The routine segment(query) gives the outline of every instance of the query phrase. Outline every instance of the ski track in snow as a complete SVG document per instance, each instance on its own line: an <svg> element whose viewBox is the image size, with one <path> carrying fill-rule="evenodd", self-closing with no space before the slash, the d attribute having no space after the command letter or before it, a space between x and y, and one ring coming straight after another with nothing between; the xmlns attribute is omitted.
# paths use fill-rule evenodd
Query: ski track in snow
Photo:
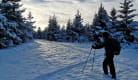
<svg viewBox="0 0 138 80"><path fill-rule="evenodd" d="M81 72L84 65L87 57L90 52L91 43L72 43L56 42L41 40L35 40L32 42L26 43L18 46L6 49L1 49L0 52L0 80L111 80L111 79L106 77L103 75L102 66L102 62L104 58L104 49L96 50L95 62L94 65L94 69L95 70L91 71L92 67L92 55L91 55L87 65L83 73ZM137 80L138 78L138 62L137 64L138 58L137 49L123 49L120 55L115 57L115 63L117 75L118 80Z"/></svg>

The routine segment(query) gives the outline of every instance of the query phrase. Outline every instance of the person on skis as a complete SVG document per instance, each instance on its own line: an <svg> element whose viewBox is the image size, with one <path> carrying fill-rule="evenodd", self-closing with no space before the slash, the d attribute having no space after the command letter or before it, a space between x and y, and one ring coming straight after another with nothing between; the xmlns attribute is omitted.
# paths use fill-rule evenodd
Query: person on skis
<svg viewBox="0 0 138 80"><path fill-rule="evenodd" d="M99 49L104 47L105 51L105 57L103 63L103 70L105 75L108 75L108 66L110 70L110 72L111 76L112 74L112 79L116 79L116 73L113 59L115 54L117 50L115 50L116 48L112 45L115 44L116 44L115 39L112 38L108 32L103 32L101 35L104 41L101 43L102 42L98 43L94 44L96 45L92 45L92 48L95 49Z"/></svg>

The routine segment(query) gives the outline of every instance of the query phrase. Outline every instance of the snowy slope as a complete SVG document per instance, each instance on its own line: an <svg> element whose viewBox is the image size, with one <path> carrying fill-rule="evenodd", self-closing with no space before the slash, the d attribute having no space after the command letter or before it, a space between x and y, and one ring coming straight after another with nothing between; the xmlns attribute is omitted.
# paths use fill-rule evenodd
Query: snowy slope
<svg viewBox="0 0 138 80"><path fill-rule="evenodd" d="M91 71L92 61L92 55L87 65L83 74L81 71L84 65L86 58L88 55L90 51L91 44L89 43L69 43L51 42L43 40L35 40L32 42L23 44L13 48L5 49L0 50L0 80L111 80L109 79L104 77L102 70L102 61L104 57L103 55L104 51L103 49L97 50L96 51L95 62L94 67L94 71ZM123 49L120 56L115 57L115 63L117 70L117 74L118 80L137 80L138 78L138 62L137 64L138 58L137 49Z"/></svg>

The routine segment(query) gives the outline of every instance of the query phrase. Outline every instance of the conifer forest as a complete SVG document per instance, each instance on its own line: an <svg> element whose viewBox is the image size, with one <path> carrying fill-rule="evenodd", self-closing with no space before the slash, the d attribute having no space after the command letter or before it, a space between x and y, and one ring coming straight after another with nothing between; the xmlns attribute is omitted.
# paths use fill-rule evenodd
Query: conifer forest
<svg viewBox="0 0 138 80"><path fill-rule="evenodd" d="M133 8L134 4L133 0L125 0L120 3L120 7L118 11L114 6L110 11L108 14L102 3L101 4L99 7L98 12L95 13L92 23L88 23L84 24L83 22L84 22L81 14L79 10L77 11L73 19L68 19L66 25L61 26L58 22L56 15L56 14L53 15L49 17L48 23L44 30L41 30L41 27L35 26L34 25L35 21L31 20L35 17L33 17L31 12L29 12L27 17L24 17L22 14L27 10L24 8L22 8L23 4L19 3L22 1L20 0L1 0L0 7L0 48L5 48L23 43L33 39L43 39L51 41L66 42L84 42L99 41L100 39L100 33L106 31L104 32L109 32L112 36L112 37L116 38L122 43L126 43L128 44L132 42L133 43L138 43L138 22L135 18L138 14L136 13L136 9ZM37 30L36 31L33 29L37 28Z"/></svg>

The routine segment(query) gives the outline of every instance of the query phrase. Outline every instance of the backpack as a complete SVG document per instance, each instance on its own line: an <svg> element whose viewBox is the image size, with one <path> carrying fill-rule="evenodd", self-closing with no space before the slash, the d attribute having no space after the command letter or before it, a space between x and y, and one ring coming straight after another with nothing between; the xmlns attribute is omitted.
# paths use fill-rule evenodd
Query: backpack
<svg viewBox="0 0 138 80"><path fill-rule="evenodd" d="M115 39L111 39L112 46L113 54L115 55L119 55L121 50L121 46L119 41Z"/></svg>

